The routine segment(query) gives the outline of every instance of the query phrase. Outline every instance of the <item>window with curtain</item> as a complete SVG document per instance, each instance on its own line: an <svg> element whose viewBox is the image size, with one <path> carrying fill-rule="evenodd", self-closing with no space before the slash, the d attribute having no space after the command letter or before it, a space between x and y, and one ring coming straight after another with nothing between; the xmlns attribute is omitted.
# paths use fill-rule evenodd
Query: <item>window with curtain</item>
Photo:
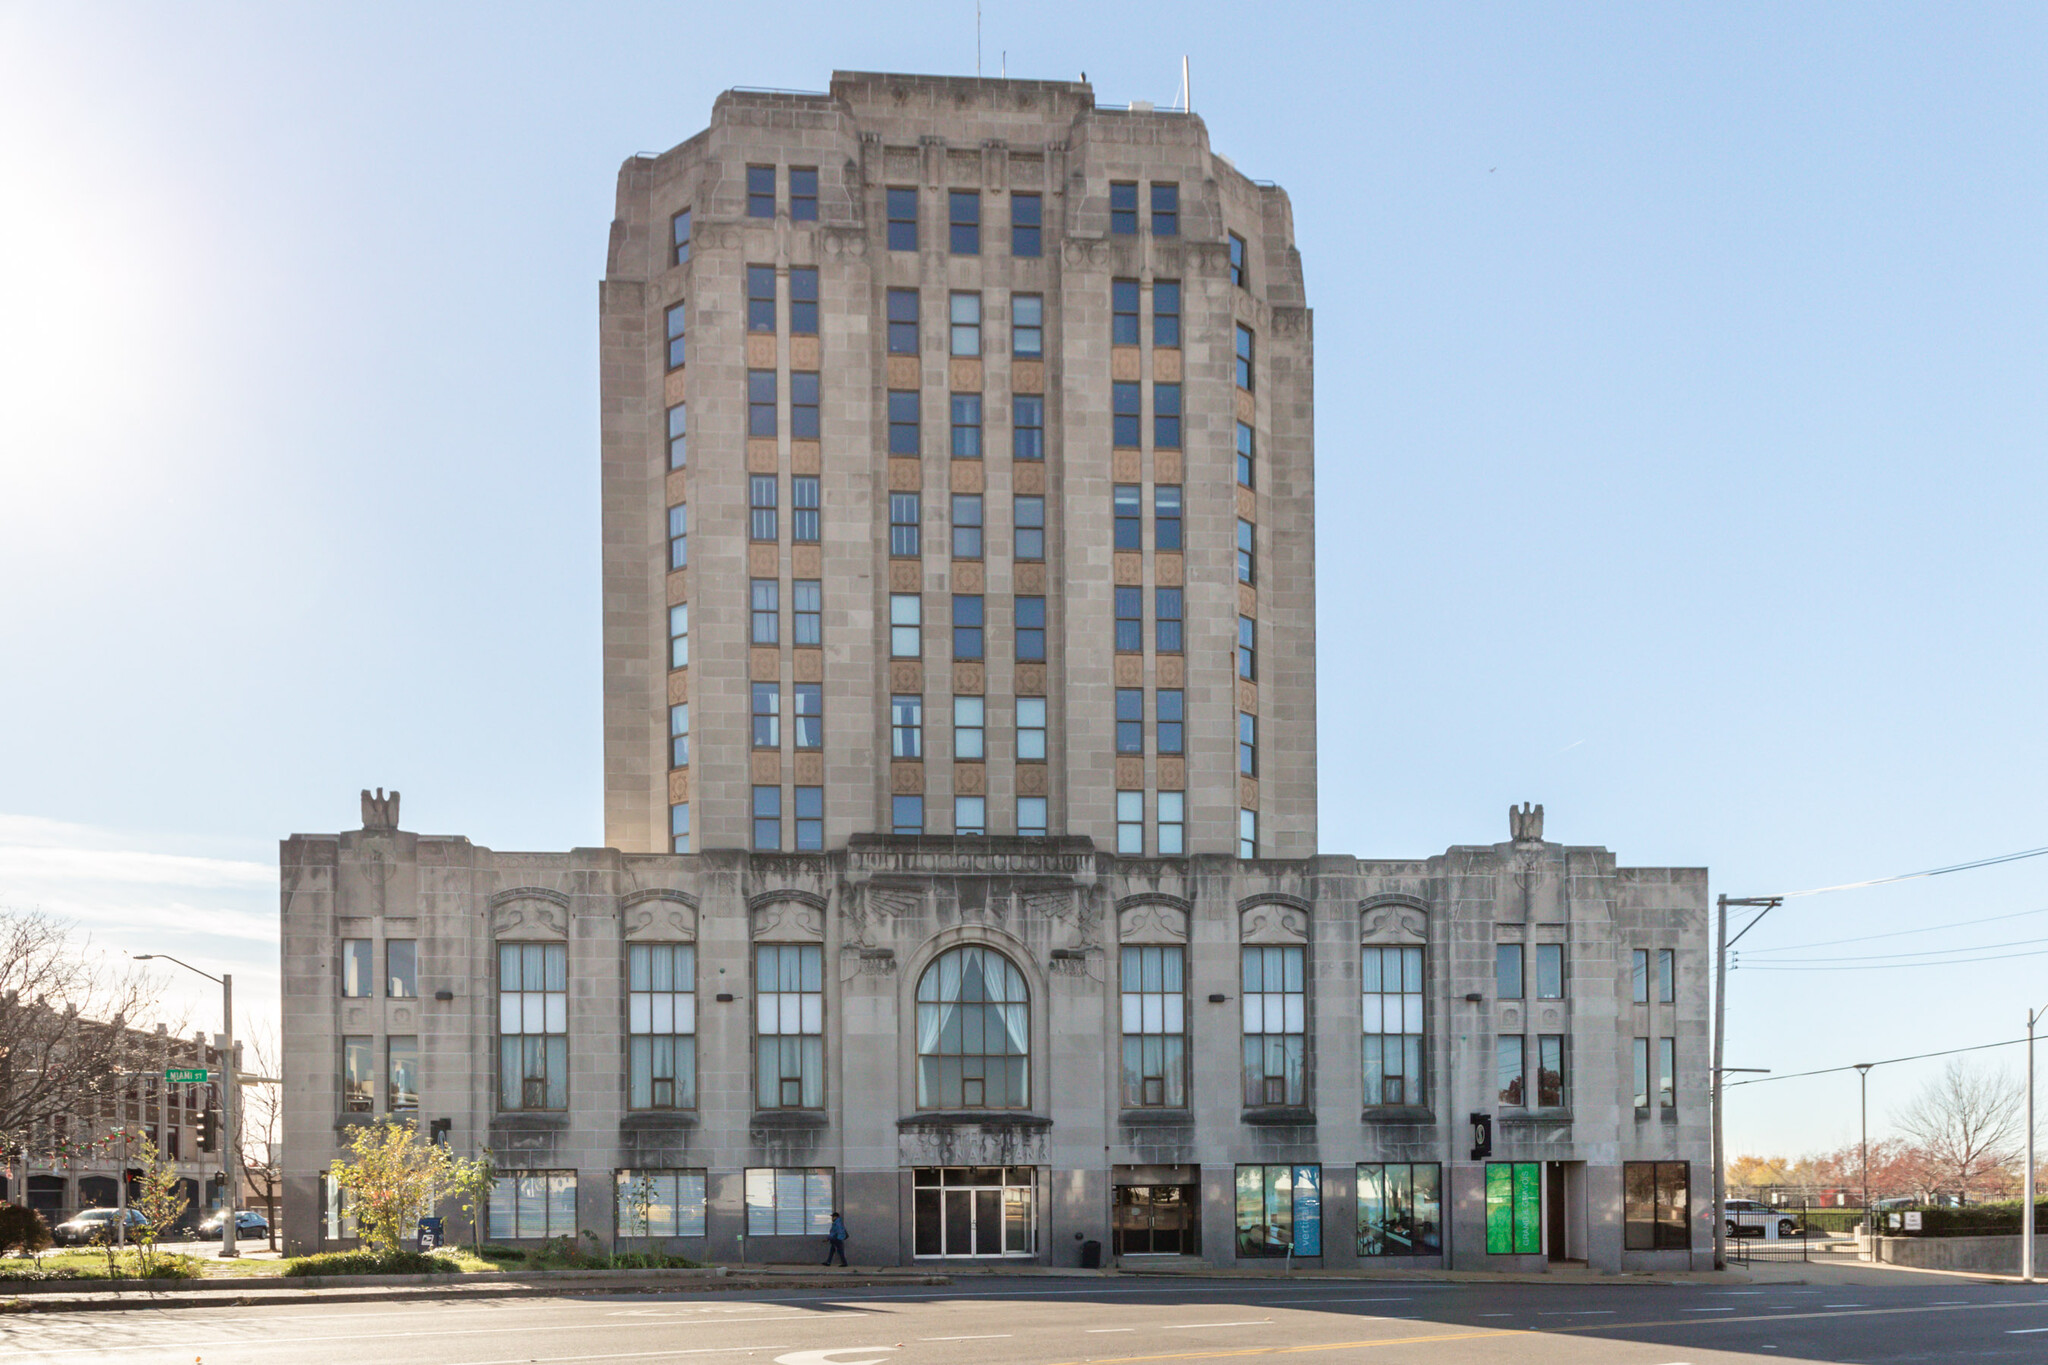
<svg viewBox="0 0 2048 1365"><path fill-rule="evenodd" d="M921 975L917 993L918 1105L928 1109L1023 1109L1029 1105L1030 1002L1022 973L1007 958L992 949L969 944L943 952Z"/></svg>
<svg viewBox="0 0 2048 1365"><path fill-rule="evenodd" d="M1369 946L1362 949L1361 972L1363 1027L1364 1098L1367 1105L1418 1105L1423 1103L1422 1051L1423 1019L1423 949L1419 946L1382 947Z"/></svg>
<svg viewBox="0 0 2048 1365"><path fill-rule="evenodd" d="M501 1110L558 1110L567 1108L567 1029L566 944L501 943L498 948L500 1017L499 1106Z"/></svg>
<svg viewBox="0 0 2048 1365"><path fill-rule="evenodd" d="M1305 981L1305 948L1298 946L1246 946L1242 948L1242 986L1244 1103L1249 1106L1305 1104L1306 1008Z"/></svg>
<svg viewBox="0 0 2048 1365"><path fill-rule="evenodd" d="M1187 1104L1185 1074L1185 948L1179 945L1125 946L1121 951L1121 996L1124 1106L1184 1108Z"/></svg>
<svg viewBox="0 0 2048 1365"><path fill-rule="evenodd" d="M491 1240L533 1240L557 1237L574 1237L577 1232L576 1201L576 1171L502 1171L493 1187L488 1206L488 1230Z"/></svg>
<svg viewBox="0 0 2048 1365"><path fill-rule="evenodd" d="M623 1169L615 1172L616 1192L615 1214L617 1235L622 1238L705 1237L706 1174L703 1170Z"/></svg>
<svg viewBox="0 0 2048 1365"><path fill-rule="evenodd" d="M638 1110L688 1109L695 1106L695 952L693 944L637 944L628 946L629 1107Z"/></svg>
<svg viewBox="0 0 2048 1365"><path fill-rule="evenodd" d="M757 1051L757 1104L761 1109L820 1108L823 1104L822 946L814 945L760 945L756 947Z"/></svg>

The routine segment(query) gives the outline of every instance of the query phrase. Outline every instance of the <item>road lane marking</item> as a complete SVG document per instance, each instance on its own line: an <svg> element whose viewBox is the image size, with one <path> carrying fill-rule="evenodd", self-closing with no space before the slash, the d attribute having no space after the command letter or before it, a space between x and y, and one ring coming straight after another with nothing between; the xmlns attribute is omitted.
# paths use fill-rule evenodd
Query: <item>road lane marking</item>
<svg viewBox="0 0 2048 1365"><path fill-rule="evenodd" d="M546 1357L523 1356L489 1361L463 1362L463 1365L570 1365L574 1362L638 1359L687 1355L766 1351L788 1349L782 1345L744 1345L712 1348L693 1348L617 1353ZM849 1362L837 1365L857 1365Z"/></svg>
<svg viewBox="0 0 2048 1365"><path fill-rule="evenodd" d="M1379 1297L1331 1296L1272 1300L1274 1306L1296 1303L1342 1302L1361 1303L1412 1302L1413 1296Z"/></svg>
<svg viewBox="0 0 2048 1365"><path fill-rule="evenodd" d="M1613 1314L1619 1310L1547 1310L1538 1312L1538 1316L1571 1316L1595 1314ZM1710 1311L1722 1311L1720 1310L1706 1310Z"/></svg>
<svg viewBox="0 0 2048 1365"><path fill-rule="evenodd" d="M1002 1339L1010 1337L1014 1334L982 1334L978 1335L967 1335L918 1338L919 1341L934 1342L983 1340L990 1339Z"/></svg>
<svg viewBox="0 0 2048 1365"><path fill-rule="evenodd" d="M794 1351L776 1358L776 1365L885 1365L886 1357L877 1356L855 1361L837 1361L832 1357L875 1351L890 1352L901 1348L899 1344L895 1346L877 1346Z"/></svg>
<svg viewBox="0 0 2048 1365"><path fill-rule="evenodd" d="M1680 1311L1699 1313L1727 1312L1731 1313L1738 1310L1734 1307L1706 1307L1681 1309Z"/></svg>
<svg viewBox="0 0 2048 1365"><path fill-rule="evenodd" d="M1323 1343L1297 1346L1266 1346L1238 1348L1198 1350L1137 1356L1091 1358L1087 1360L1054 1362L1048 1365L1135 1365L1139 1362L1175 1360L1219 1359L1271 1355L1301 1354L1408 1344L1421 1344L1527 1335L1532 1333L1510 1329ZM503 1365L498 1362L490 1362L485 1365Z"/></svg>
<svg viewBox="0 0 2048 1365"><path fill-rule="evenodd" d="M1090 1334L1125 1333L1134 1332L1138 1329L1130 1327L1121 1327L1117 1328L1093 1329L1084 1329Z"/></svg>
<svg viewBox="0 0 2048 1365"><path fill-rule="evenodd" d="M1183 1330L1204 1328L1270 1324L1273 1320L1268 1319L1244 1320L1187 1324L1170 1324L1162 1325L1156 1330Z"/></svg>
<svg viewBox="0 0 2048 1365"><path fill-rule="evenodd" d="M1825 1304L1821 1306L1825 1309L1838 1309L1861 1308L1868 1306L1862 1303L1837 1303L1835 1304Z"/></svg>
<svg viewBox="0 0 2048 1365"><path fill-rule="evenodd" d="M2048 1332L2048 1327L2042 1328L2016 1329L2009 1329L2007 1334L2030 1334Z"/></svg>

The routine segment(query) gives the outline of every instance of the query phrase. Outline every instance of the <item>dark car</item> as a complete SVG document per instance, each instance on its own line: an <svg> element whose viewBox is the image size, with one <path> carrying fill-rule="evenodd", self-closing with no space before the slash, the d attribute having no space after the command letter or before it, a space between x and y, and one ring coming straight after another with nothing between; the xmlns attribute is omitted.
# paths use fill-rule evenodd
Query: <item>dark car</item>
<svg viewBox="0 0 2048 1365"><path fill-rule="evenodd" d="M237 1236L264 1235L268 1233L269 1223L262 1213L254 1210L244 1209L238 1211L236 1217ZM217 1210L208 1215L199 1225L198 1232L202 1237L218 1237L222 1231L224 1220L223 1211Z"/></svg>
<svg viewBox="0 0 2048 1365"><path fill-rule="evenodd" d="M123 1211L112 1208L94 1208L81 1211L71 1219L51 1229L53 1241L58 1245L86 1245L117 1239L119 1221ZM137 1229L149 1227L148 1219L131 1207L125 1211L130 1237Z"/></svg>

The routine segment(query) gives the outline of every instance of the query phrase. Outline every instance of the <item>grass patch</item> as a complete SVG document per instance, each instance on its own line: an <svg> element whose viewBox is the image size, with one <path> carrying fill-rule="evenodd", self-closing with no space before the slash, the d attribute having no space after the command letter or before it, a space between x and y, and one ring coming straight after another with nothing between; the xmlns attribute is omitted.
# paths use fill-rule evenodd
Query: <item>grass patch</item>
<svg viewBox="0 0 2048 1365"><path fill-rule="evenodd" d="M149 1276L139 1275L137 1268L137 1255L133 1250L116 1253L114 1272L109 1276L107 1257L101 1250L80 1249L46 1253L38 1259L22 1257L0 1260L0 1281L31 1282L144 1278L164 1280L176 1280L204 1277L207 1264L194 1257L173 1253L157 1253Z"/></svg>
<svg viewBox="0 0 2048 1365"><path fill-rule="evenodd" d="M341 1275L431 1274L462 1273L463 1267L453 1256L404 1250L388 1253L360 1249L317 1254L296 1258L287 1263L282 1273L286 1277Z"/></svg>

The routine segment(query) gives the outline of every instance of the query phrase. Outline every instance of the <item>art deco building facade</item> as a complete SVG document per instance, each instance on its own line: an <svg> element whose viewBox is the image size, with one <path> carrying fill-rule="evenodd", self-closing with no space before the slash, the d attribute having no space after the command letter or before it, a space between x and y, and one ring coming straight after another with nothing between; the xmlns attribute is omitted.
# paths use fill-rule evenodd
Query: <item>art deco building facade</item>
<svg viewBox="0 0 2048 1365"><path fill-rule="evenodd" d="M846 1213L858 1262L1180 1256L1221 1264L1690 1267L1709 1257L1705 872L1620 866L1606 849L1545 841L1540 808L1513 815L1508 839L1409 860L1320 855L1316 847L1310 330L1285 198L1215 156L1192 115L1096 107L1086 85L840 74L826 96L728 92L703 135L624 167L603 301L606 849L511 854L399 828L396 805L365 796L362 830L290 838L282 849L288 1242L346 1243L349 1222L321 1176L354 1124L412 1116L466 1152L487 1145L504 1172L485 1232L503 1242L590 1232L722 1261L818 1259L831 1211ZM417 966L403 988L358 990L391 955Z"/></svg>
<svg viewBox="0 0 2048 1365"><path fill-rule="evenodd" d="M1312 341L1288 198L1212 153L1201 120L1184 113L1098 108L1084 84L838 74L828 96L727 92L706 131L665 154L625 163L602 295L606 842L625 851L832 848L858 833L1078 834L1127 853L1302 857L1316 851Z"/></svg>

